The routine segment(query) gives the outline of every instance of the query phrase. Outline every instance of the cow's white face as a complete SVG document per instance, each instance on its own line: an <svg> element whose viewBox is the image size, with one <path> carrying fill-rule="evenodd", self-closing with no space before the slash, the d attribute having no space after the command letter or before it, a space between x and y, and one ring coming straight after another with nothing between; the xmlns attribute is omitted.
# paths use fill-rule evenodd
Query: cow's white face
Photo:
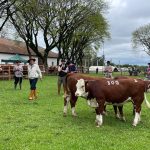
<svg viewBox="0 0 150 150"><path fill-rule="evenodd" d="M81 79L77 81L76 87L77 89L75 93L75 96L84 97L85 99L88 95L88 92L85 91L85 83L84 79Z"/></svg>

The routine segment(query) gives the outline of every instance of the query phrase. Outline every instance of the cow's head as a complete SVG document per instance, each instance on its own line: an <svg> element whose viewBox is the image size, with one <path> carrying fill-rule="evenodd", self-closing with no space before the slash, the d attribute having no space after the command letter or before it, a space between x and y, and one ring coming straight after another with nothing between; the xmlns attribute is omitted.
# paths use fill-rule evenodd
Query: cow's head
<svg viewBox="0 0 150 150"><path fill-rule="evenodd" d="M76 89L77 89L75 93L75 97L76 96L87 98L88 94L88 92L86 92L86 82L88 82L83 79L79 79L81 80L77 80Z"/></svg>

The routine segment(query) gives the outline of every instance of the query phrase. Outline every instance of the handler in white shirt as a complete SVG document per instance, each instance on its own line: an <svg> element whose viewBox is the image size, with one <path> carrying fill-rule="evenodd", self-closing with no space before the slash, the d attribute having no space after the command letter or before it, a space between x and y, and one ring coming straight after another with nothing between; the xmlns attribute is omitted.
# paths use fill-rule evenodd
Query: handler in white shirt
<svg viewBox="0 0 150 150"><path fill-rule="evenodd" d="M110 65L110 61L107 61L107 66L105 66L105 70L104 71L106 79L107 78L113 78L112 74L113 70L112 66Z"/></svg>
<svg viewBox="0 0 150 150"><path fill-rule="evenodd" d="M29 100L33 100L34 98L37 99L36 85L38 80L38 78L42 79L42 76L41 71L38 65L34 63L36 62L35 61L36 59L32 57L28 60L29 65L28 66L28 76L30 84L30 88L31 92L30 90Z"/></svg>

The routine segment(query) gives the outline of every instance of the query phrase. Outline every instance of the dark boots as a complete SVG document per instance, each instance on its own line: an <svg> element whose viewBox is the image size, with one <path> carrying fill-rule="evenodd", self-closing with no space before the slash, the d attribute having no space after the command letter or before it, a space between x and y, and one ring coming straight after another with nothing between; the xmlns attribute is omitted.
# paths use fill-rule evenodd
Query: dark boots
<svg viewBox="0 0 150 150"><path fill-rule="evenodd" d="M22 89L22 85L20 83L19 85L20 91ZM14 88L16 91L17 85L17 84L14 84Z"/></svg>

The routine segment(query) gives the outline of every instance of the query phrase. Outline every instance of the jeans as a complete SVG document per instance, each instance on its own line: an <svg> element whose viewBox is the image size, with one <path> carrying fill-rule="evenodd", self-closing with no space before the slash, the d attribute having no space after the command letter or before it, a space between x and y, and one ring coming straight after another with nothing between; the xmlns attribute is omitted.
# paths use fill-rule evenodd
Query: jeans
<svg viewBox="0 0 150 150"><path fill-rule="evenodd" d="M19 81L20 86L22 83L22 77L16 77L15 75L14 80L15 78L14 84L17 85Z"/></svg>
<svg viewBox="0 0 150 150"><path fill-rule="evenodd" d="M36 86L38 79L39 78L35 78L33 79L29 79L30 85L30 89L32 90L36 90Z"/></svg>

